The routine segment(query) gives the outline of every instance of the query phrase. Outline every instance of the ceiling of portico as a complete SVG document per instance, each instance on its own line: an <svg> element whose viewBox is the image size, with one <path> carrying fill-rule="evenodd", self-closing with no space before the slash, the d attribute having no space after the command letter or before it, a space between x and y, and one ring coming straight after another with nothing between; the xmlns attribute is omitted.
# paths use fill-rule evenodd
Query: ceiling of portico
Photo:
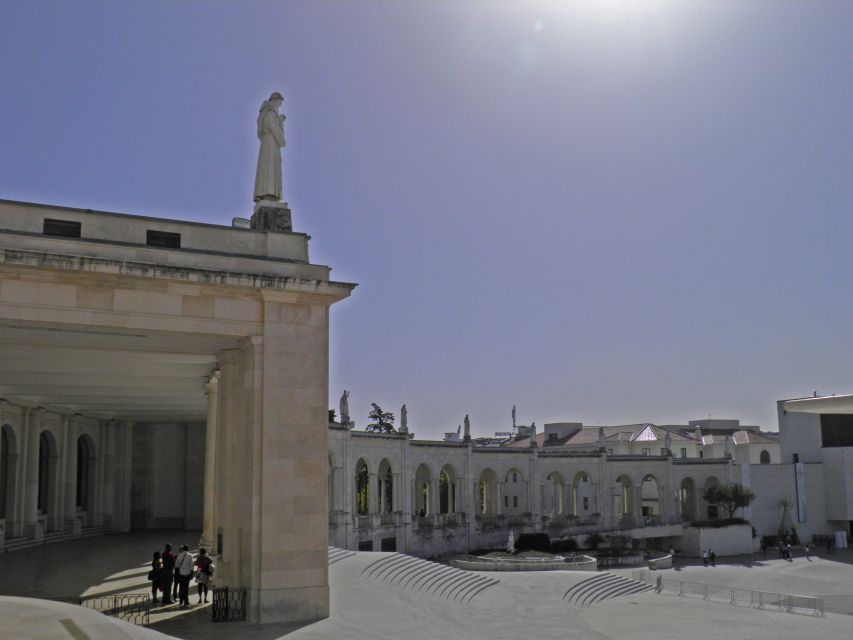
<svg viewBox="0 0 853 640"><path fill-rule="evenodd" d="M142 421L203 419L208 409L204 386L216 364L216 355L220 350L237 348L236 338L178 333L128 331L117 327L106 330L91 327L60 324L32 325L5 321L0 324L0 397L12 402L109 419L114 418Z"/></svg>

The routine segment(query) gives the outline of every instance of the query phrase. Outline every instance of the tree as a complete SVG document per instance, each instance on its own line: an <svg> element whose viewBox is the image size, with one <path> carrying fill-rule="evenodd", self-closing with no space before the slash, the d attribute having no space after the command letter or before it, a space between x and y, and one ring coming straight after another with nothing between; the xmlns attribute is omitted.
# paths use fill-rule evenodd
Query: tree
<svg viewBox="0 0 853 640"><path fill-rule="evenodd" d="M377 403L371 403L372 409L368 416L372 422L366 426L366 431L373 431L381 433L397 433L393 423L395 418L394 414L390 412L385 412Z"/></svg>
<svg viewBox="0 0 853 640"><path fill-rule="evenodd" d="M730 520L734 517L734 513L739 509L749 506L756 497L754 493L750 488L735 483L730 485L719 485L710 487L704 490L703 499L710 504L720 506L728 512Z"/></svg>
<svg viewBox="0 0 853 640"><path fill-rule="evenodd" d="M336 420L336 411L333 409L329 409L328 412L328 419L329 423L334 423Z"/></svg>

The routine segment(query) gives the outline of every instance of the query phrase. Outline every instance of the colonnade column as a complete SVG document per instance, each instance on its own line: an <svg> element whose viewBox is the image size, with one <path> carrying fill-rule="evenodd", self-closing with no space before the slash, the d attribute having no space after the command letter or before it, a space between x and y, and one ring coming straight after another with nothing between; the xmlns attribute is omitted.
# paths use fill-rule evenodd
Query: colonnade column
<svg viewBox="0 0 853 640"><path fill-rule="evenodd" d="M496 515L503 515L503 486L504 482L500 480L496 480L496 492L497 496Z"/></svg>
<svg viewBox="0 0 853 640"><path fill-rule="evenodd" d="M76 517L77 499L77 442L79 426L81 416L78 413L73 416L64 417L65 431L64 497L64 527L76 534L80 532L81 526L80 520Z"/></svg>
<svg viewBox="0 0 853 640"><path fill-rule="evenodd" d="M207 416L205 438L205 459L203 505L203 523L202 536L200 544L214 553L218 552L215 547L216 533L215 501L216 485L215 479L216 463L216 448L218 433L218 419L219 399L218 394L220 370L216 369L212 373L205 387L207 398Z"/></svg>
<svg viewBox="0 0 853 640"><path fill-rule="evenodd" d="M43 529L38 524L39 461L39 439L42 418L44 414L44 408L34 409L23 409L24 439L25 443L23 448L24 462L24 485L22 518L24 535L40 540L43 536Z"/></svg>
<svg viewBox="0 0 853 640"><path fill-rule="evenodd" d="M430 515L435 516L440 512L439 482L438 476L437 476L432 478L431 477L430 488L430 508L429 506Z"/></svg>

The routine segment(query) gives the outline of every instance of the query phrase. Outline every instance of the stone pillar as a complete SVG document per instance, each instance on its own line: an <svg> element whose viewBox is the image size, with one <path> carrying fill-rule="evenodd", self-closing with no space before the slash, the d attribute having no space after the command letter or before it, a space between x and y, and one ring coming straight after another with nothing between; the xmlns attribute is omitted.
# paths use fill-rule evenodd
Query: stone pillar
<svg viewBox="0 0 853 640"><path fill-rule="evenodd" d="M24 535L38 540L42 539L44 532L38 521L39 457L39 438L44 408L23 409L24 438L25 444L23 454L24 458L24 493L22 521Z"/></svg>
<svg viewBox="0 0 853 640"><path fill-rule="evenodd" d="M116 532L126 532L131 530L131 486L132 462L133 422L123 422L116 433L115 482L113 517L111 524L112 530Z"/></svg>
<svg viewBox="0 0 853 640"><path fill-rule="evenodd" d="M81 524L76 512L77 506L77 441L81 416L78 414L63 418L65 428L64 465L64 528L76 534L80 534Z"/></svg>
<svg viewBox="0 0 853 640"><path fill-rule="evenodd" d="M503 493L503 486L504 482L500 480L497 480L496 483L497 504L496 509L496 515L503 515L504 502Z"/></svg>
<svg viewBox="0 0 853 640"><path fill-rule="evenodd" d="M378 481L376 472L371 471L368 475L369 476L368 485L368 514L375 514L379 512L379 508Z"/></svg>
<svg viewBox="0 0 853 640"><path fill-rule="evenodd" d="M439 505L438 477L432 477L430 484L430 506L429 508L431 516L435 517L440 512Z"/></svg>
<svg viewBox="0 0 853 640"><path fill-rule="evenodd" d="M216 488L215 481L217 430L217 420L219 404L218 391L219 380L221 373L218 369L214 370L205 386L207 397L207 417L205 437L205 457L203 507L203 527L200 545L214 554L218 552L215 548L216 532L215 501Z"/></svg>
<svg viewBox="0 0 853 640"><path fill-rule="evenodd" d="M217 456L215 484L232 494L225 512L216 511L216 526L223 530L224 542L221 580L229 585L249 587L248 617L251 622L304 622L329 616L327 476L328 460L328 307L336 298L311 291L263 289L260 293L263 309L262 335L253 336L240 342L238 376L226 384L226 371L223 364L219 394L229 385L234 391L236 411L218 415L218 426L226 435L231 451L224 451L224 461ZM349 293L341 289L340 298Z"/></svg>

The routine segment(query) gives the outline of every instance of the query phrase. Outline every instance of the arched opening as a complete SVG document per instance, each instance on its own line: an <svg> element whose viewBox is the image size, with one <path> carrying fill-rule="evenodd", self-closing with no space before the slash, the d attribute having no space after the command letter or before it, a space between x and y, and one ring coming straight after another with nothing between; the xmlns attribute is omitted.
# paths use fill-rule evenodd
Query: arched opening
<svg viewBox="0 0 853 640"><path fill-rule="evenodd" d="M3 425L0 429L0 519L11 519L14 510L15 478L17 462L17 447L13 430L10 425Z"/></svg>
<svg viewBox="0 0 853 640"><path fill-rule="evenodd" d="M457 475L454 468L451 465L447 464L442 467L439 476L439 514L451 514L456 513L457 509L456 501L457 481Z"/></svg>
<svg viewBox="0 0 853 640"><path fill-rule="evenodd" d="M564 514L564 492L565 482L562 475L558 472L552 472L547 475L542 500L542 512L551 516Z"/></svg>
<svg viewBox="0 0 853 640"><path fill-rule="evenodd" d="M432 514L431 500L432 496L431 484L432 478L432 474L430 468L426 464L422 464L417 467L415 478L415 514L420 517L424 517Z"/></svg>
<svg viewBox="0 0 853 640"><path fill-rule="evenodd" d="M621 521L630 521L633 516L634 509L633 488L633 484L629 476L623 475L616 479L613 489L613 505L615 517Z"/></svg>
<svg viewBox="0 0 853 640"><path fill-rule="evenodd" d="M713 520L719 518L719 509L717 505L709 504L703 499L705 506L706 517ZM721 485L719 481L716 477L712 476L707 478L704 484L704 490L707 490L712 487Z"/></svg>
<svg viewBox="0 0 853 640"><path fill-rule="evenodd" d="M527 512L526 485L521 471L516 468L512 468L506 474L503 486L503 512L508 515L519 515Z"/></svg>
<svg viewBox="0 0 853 640"><path fill-rule="evenodd" d="M679 500L681 508L681 515L683 520L688 521L696 520L696 492L695 483L692 478L684 478L681 483L679 493Z"/></svg>
<svg viewBox="0 0 853 640"><path fill-rule="evenodd" d="M486 516L497 515L497 478L495 473L492 469L488 468L482 471L478 479L478 513Z"/></svg>
<svg viewBox="0 0 853 640"><path fill-rule="evenodd" d="M761 450L759 460L760 464L769 464L771 463L771 459L770 454L767 450Z"/></svg>
<svg viewBox="0 0 853 640"><path fill-rule="evenodd" d="M88 435L81 435L77 441L77 466L76 489L76 508L80 511L87 512L94 502L94 445L91 439Z"/></svg>
<svg viewBox="0 0 853 640"><path fill-rule="evenodd" d="M642 502L641 506L642 514L645 520L645 525L651 525L656 523L661 515L660 492L660 487L656 478L652 474L647 474L643 479L641 487L641 498Z"/></svg>
<svg viewBox="0 0 853 640"><path fill-rule="evenodd" d="M390 463L387 459L383 459L379 464L378 482L379 512L384 514L393 513L393 474Z"/></svg>
<svg viewBox="0 0 853 640"><path fill-rule="evenodd" d="M588 473L584 471L579 471L574 476L572 482L572 502L571 507L573 515L578 517L591 515L594 511L592 486Z"/></svg>
<svg viewBox="0 0 853 640"><path fill-rule="evenodd" d="M39 515L46 515L53 511L55 499L54 486L55 485L57 452L53 435L46 430L41 432L39 439L38 491L37 496L37 507Z"/></svg>
<svg viewBox="0 0 853 640"><path fill-rule="evenodd" d="M356 462L355 477L355 482L356 490L355 494L356 504L356 513L359 517L368 515L370 506L369 504L370 492L369 472L366 462L361 458Z"/></svg>

